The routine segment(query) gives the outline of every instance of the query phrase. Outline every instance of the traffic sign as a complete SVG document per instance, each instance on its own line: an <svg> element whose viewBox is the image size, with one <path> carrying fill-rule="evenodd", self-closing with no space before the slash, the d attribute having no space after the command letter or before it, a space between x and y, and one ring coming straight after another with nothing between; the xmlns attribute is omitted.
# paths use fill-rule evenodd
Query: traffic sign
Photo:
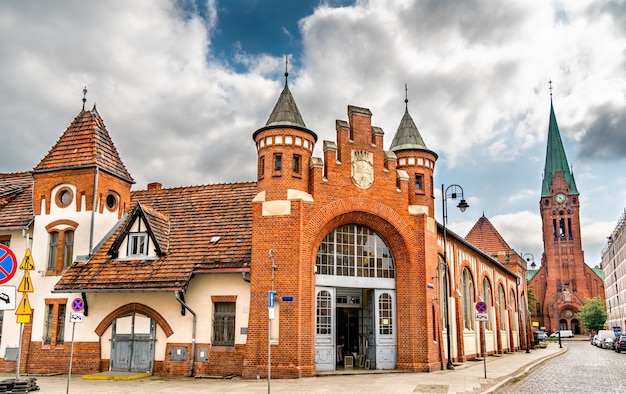
<svg viewBox="0 0 626 394"><path fill-rule="evenodd" d="M488 313L476 313L475 316L477 321L487 321L489 320L488 315Z"/></svg>
<svg viewBox="0 0 626 394"><path fill-rule="evenodd" d="M19 268L23 270L34 270L35 266L34 263L30 249L27 249L26 253Z"/></svg>
<svg viewBox="0 0 626 394"><path fill-rule="evenodd" d="M31 280L30 275L28 271L25 271L24 276L18 288L18 292L24 292L22 293L32 292L34 291Z"/></svg>
<svg viewBox="0 0 626 394"><path fill-rule="evenodd" d="M487 306L485 302L480 301L476 303L476 309L479 313L483 313L487 311Z"/></svg>
<svg viewBox="0 0 626 394"><path fill-rule="evenodd" d="M18 315L31 315L32 313L32 309L29 302L27 294L23 294L23 296L16 310L15 314Z"/></svg>
<svg viewBox="0 0 626 394"><path fill-rule="evenodd" d="M82 299L80 298L75 298L72 303L72 309L76 312L80 312L82 311L84 307L84 303Z"/></svg>
<svg viewBox="0 0 626 394"><path fill-rule="evenodd" d="M16 287L9 285L0 285L0 310L16 310Z"/></svg>
<svg viewBox="0 0 626 394"><path fill-rule="evenodd" d="M18 324L22 323L25 324L30 323L30 315L17 315L17 322Z"/></svg>
<svg viewBox="0 0 626 394"><path fill-rule="evenodd" d="M71 312L70 315L70 322L73 323L82 323L83 321L83 316L84 316L82 312Z"/></svg>
<svg viewBox="0 0 626 394"><path fill-rule="evenodd" d="M8 247L0 243L0 284L5 283L12 279L16 272L17 268L17 262L16 258L14 254L9 247Z"/></svg>

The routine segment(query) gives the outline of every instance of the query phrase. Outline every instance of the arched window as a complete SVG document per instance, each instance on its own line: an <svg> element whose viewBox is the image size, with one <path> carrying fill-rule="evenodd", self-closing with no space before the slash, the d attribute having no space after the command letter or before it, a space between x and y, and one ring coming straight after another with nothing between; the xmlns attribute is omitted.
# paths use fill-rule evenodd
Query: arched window
<svg viewBox="0 0 626 394"><path fill-rule="evenodd" d="M73 261L73 256L74 234L74 230L69 230L64 232L64 253L63 268L66 269L72 265Z"/></svg>
<svg viewBox="0 0 626 394"><path fill-rule="evenodd" d="M376 278L395 278L395 266L392 254L386 243L377 233L366 227L355 224L347 224L336 228L327 235L321 243L316 256L316 273L324 275L329 275Z"/></svg>
<svg viewBox="0 0 626 394"><path fill-rule="evenodd" d="M464 267L462 275L462 306L463 312L464 328L468 330L474 330L474 318L473 314L474 306L474 286L472 277L469 269L465 268Z"/></svg>
<svg viewBox="0 0 626 394"><path fill-rule="evenodd" d="M499 287L498 285L498 308L500 319L500 324L499 326L500 330L506 330L506 302L504 290L501 284Z"/></svg>
<svg viewBox="0 0 626 394"><path fill-rule="evenodd" d="M490 314L492 310L492 293L491 286L489 280L485 277L482 282L482 297L487 306L487 313ZM486 330L492 330L492 316L486 321L484 322L484 326Z"/></svg>

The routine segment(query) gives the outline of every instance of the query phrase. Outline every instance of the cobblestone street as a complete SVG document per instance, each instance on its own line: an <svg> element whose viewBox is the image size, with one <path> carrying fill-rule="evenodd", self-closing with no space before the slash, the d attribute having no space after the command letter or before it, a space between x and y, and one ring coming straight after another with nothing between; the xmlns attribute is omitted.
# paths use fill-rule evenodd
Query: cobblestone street
<svg viewBox="0 0 626 394"><path fill-rule="evenodd" d="M497 393L624 393L626 389L626 353L618 354L612 350L604 349L593 346L587 341L567 342L568 351L562 355L546 362L515 382L500 389Z"/></svg>

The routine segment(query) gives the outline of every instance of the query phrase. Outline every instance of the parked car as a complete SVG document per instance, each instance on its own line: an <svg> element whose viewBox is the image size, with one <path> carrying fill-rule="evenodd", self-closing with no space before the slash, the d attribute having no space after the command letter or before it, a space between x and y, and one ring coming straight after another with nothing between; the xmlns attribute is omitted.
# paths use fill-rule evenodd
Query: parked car
<svg viewBox="0 0 626 394"><path fill-rule="evenodd" d="M615 337L615 333L611 330L599 330L597 334L598 340L598 341L595 346L602 347L603 343L606 338L610 338L612 339Z"/></svg>
<svg viewBox="0 0 626 394"><path fill-rule="evenodd" d="M596 346L598 346L599 338L599 336L598 335L594 335L591 340L591 345Z"/></svg>
<svg viewBox="0 0 626 394"><path fill-rule="evenodd" d="M543 331L539 331L538 333L537 331L537 340L540 341L545 341L547 338L547 333Z"/></svg>
<svg viewBox="0 0 626 394"><path fill-rule="evenodd" d="M573 334L572 330L560 330L560 337L563 338L573 338L574 335ZM550 336L550 337L555 338L559 337L559 331L554 331Z"/></svg>
<svg viewBox="0 0 626 394"><path fill-rule="evenodd" d="M612 349L613 343L613 338L607 338L602 342L602 346L600 346L604 349Z"/></svg>
<svg viewBox="0 0 626 394"><path fill-rule="evenodd" d="M623 335L618 336L614 342L614 348L615 352L620 353L621 353L622 350L626 350L626 334L621 334Z"/></svg>

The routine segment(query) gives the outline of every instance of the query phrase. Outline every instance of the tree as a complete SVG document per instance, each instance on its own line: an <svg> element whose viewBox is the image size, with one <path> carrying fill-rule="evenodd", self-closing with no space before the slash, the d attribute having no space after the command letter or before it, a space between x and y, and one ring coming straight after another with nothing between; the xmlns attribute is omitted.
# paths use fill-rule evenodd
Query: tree
<svg viewBox="0 0 626 394"><path fill-rule="evenodd" d="M606 321L607 315L604 301L598 296L586 300L579 313L575 314L579 318L584 326L591 331L596 331L603 329Z"/></svg>
<svg viewBox="0 0 626 394"><path fill-rule="evenodd" d="M531 315L535 313L534 307L536 299L535 295L534 294L534 290L530 285L530 280L526 279L527 289L528 309Z"/></svg>

